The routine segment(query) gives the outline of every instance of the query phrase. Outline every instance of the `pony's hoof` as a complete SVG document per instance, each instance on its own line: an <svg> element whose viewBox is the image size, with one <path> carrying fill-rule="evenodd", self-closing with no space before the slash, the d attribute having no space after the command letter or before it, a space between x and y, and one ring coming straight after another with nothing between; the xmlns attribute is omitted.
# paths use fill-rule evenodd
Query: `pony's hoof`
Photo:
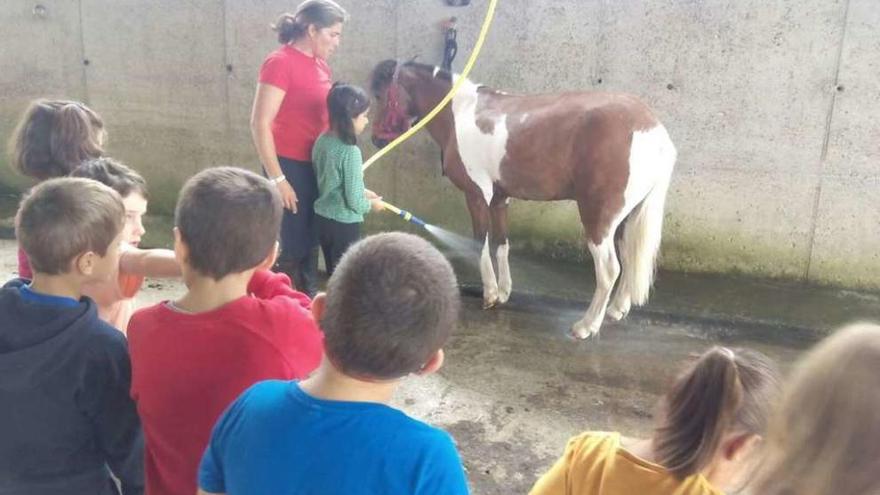
<svg viewBox="0 0 880 495"><path fill-rule="evenodd" d="M510 291L501 289L498 296L497 303L500 304L504 304L508 302L510 297Z"/></svg>
<svg viewBox="0 0 880 495"><path fill-rule="evenodd" d="M600 327L596 327L594 328L587 324L584 320L580 320L571 327L570 334L573 338L580 340L585 340L594 337L598 338Z"/></svg>
<svg viewBox="0 0 880 495"><path fill-rule="evenodd" d="M627 313L620 310L616 308L609 308L607 311L607 316L610 320L615 322L620 321L626 317Z"/></svg>
<svg viewBox="0 0 880 495"><path fill-rule="evenodd" d="M631 303L628 297L617 297L607 309L606 316L613 321L619 321L626 318L631 308Z"/></svg>
<svg viewBox="0 0 880 495"><path fill-rule="evenodd" d="M483 309L490 309L495 307L499 302L499 296L497 288L484 292L483 299Z"/></svg>

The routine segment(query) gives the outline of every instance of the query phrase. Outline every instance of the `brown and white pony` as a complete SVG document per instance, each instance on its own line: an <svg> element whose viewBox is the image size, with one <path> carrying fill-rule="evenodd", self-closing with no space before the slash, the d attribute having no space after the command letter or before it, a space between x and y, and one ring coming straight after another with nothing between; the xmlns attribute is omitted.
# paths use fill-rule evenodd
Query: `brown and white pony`
<svg viewBox="0 0 880 495"><path fill-rule="evenodd" d="M537 201L576 200L595 266L596 290L585 316L573 325L571 334L582 339L598 333L605 316L613 287L618 285L607 314L614 320L622 319L632 306L646 303L653 281L656 257L661 239L665 200L677 153L668 133L649 107L632 95L603 92L576 92L542 95L511 95L466 80L448 107L426 126L431 136L442 148L444 173L465 195L472 220L474 237L482 247L480 266L485 308L507 301L513 288L508 261L509 247L507 213L509 198ZM373 142L381 148L435 106L449 90L458 76L429 65L385 60L376 66L371 77L371 89L377 101L373 130ZM492 262L492 254L496 257L497 279Z"/></svg>

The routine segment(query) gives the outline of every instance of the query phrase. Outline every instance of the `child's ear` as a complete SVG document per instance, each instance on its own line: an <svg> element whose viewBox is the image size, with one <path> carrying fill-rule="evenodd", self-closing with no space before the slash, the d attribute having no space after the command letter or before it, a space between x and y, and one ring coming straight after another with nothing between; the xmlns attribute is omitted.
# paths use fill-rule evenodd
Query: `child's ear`
<svg viewBox="0 0 880 495"><path fill-rule="evenodd" d="M762 436L755 434L741 434L730 438L723 446L723 453L726 460L733 461L739 461L749 456L759 448L763 440Z"/></svg>
<svg viewBox="0 0 880 495"><path fill-rule="evenodd" d="M86 276L91 276L94 272L95 265L97 254L91 251L80 254L74 261L74 267L77 273Z"/></svg>
<svg viewBox="0 0 880 495"><path fill-rule="evenodd" d="M326 304L326 294L322 292L318 293L312 301L311 310L313 317L316 322L320 322L325 310Z"/></svg>
<svg viewBox="0 0 880 495"><path fill-rule="evenodd" d="M280 242L276 241L273 246L269 253L266 257L261 263L258 267L258 269L271 269L275 264L277 260L277 256L279 251L279 243Z"/></svg>
<svg viewBox="0 0 880 495"><path fill-rule="evenodd" d="M179 229L176 227L173 228L174 242L174 249L175 257L179 265L183 266L187 262L188 256L188 247L182 239Z"/></svg>
<svg viewBox="0 0 880 495"><path fill-rule="evenodd" d="M437 371L441 368L444 362L445 358L445 354L443 349L438 349L429 359L416 374L419 375L428 375Z"/></svg>

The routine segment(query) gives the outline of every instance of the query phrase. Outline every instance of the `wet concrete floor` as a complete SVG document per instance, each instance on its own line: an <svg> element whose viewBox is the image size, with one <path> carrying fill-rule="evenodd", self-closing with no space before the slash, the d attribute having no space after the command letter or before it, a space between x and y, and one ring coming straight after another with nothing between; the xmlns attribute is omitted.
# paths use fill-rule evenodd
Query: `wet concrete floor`
<svg viewBox="0 0 880 495"><path fill-rule="evenodd" d="M406 379L394 403L414 416L447 429L457 441L475 494L525 494L540 474L561 454L567 439L583 430L619 430L630 436L642 436L650 433L658 398L682 364L716 343L750 347L766 353L787 369L813 338L796 332L785 338L762 338L760 332L748 332L722 324L673 323L669 319L637 313L623 323L606 325L598 341L574 342L565 335L571 323L581 316L581 306L519 297L505 308L483 311L477 297L466 297L460 326L448 345L446 365L437 375ZM149 280L138 299L143 305L178 296L184 288L177 282ZM13 276L16 264L14 241L0 240L0 275L5 279Z"/></svg>
<svg viewBox="0 0 880 495"><path fill-rule="evenodd" d="M769 355L787 369L810 342L793 340L782 344L726 336L724 329L669 323L633 316L626 323L606 326L598 341L574 342L565 333L578 312L552 307L512 307L484 312L477 298L466 298L461 327L448 346L447 365L436 378L406 382L400 397L407 410L449 430L457 440L476 494L503 494L526 493L535 480L561 453L567 439L583 430L617 430L636 437L650 434L658 399L682 365L715 343L753 348Z"/></svg>

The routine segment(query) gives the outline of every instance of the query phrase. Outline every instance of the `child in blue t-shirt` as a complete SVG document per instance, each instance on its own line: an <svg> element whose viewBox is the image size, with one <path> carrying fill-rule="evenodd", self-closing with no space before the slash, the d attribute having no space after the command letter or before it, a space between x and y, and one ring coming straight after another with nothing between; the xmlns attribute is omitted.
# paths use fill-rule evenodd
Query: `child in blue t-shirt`
<svg viewBox="0 0 880 495"><path fill-rule="evenodd" d="M333 495L386 494L468 494L468 488L459 456L450 434L412 418L388 405L403 376L431 374L443 365L443 347L457 321L460 303L456 279L447 260L429 242L409 234L389 233L366 238L350 247L330 279L326 295L319 294L311 307L325 334L325 357L317 372L304 382L266 381L252 386L231 405L217 423L201 464L199 475L200 493L271 495L282 493Z"/></svg>

